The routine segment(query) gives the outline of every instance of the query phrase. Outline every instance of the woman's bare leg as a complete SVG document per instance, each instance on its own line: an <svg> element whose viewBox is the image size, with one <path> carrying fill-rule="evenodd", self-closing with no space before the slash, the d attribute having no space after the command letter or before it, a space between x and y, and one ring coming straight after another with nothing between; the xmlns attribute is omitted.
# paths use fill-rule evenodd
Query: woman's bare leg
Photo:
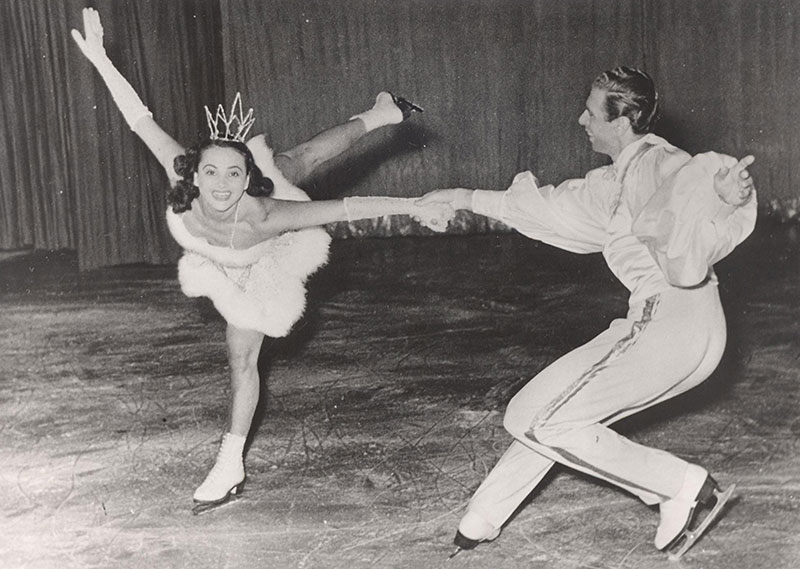
<svg viewBox="0 0 800 569"><path fill-rule="evenodd" d="M240 329L228 324L226 336L227 340L231 382L231 398L228 422L214 466L202 484L195 492L194 499L198 504L194 509L194 513L201 513L226 502L232 495L237 493L245 477L243 458L244 444L252 423L260 392L260 382L257 366L258 357L264 335L258 332Z"/></svg>
<svg viewBox="0 0 800 569"><path fill-rule="evenodd" d="M227 432L244 437L249 433L260 394L260 379L258 373L258 358L264 336L261 332L241 329L229 324L227 329L226 336L230 369L231 397Z"/></svg>

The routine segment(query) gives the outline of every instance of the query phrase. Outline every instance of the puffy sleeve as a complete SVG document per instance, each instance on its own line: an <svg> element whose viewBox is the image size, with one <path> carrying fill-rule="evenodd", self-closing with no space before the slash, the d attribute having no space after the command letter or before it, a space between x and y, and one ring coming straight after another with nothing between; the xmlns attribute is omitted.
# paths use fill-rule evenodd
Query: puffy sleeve
<svg viewBox="0 0 800 569"><path fill-rule="evenodd" d="M603 192L593 192L590 188L590 178L568 180L555 187L550 185L539 188L536 179L531 172L527 171L516 175L511 186L504 192L477 190L473 193L472 209L476 213L497 219L530 238L576 253L592 253L601 251L607 236L608 208L603 198Z"/></svg>
<svg viewBox="0 0 800 569"><path fill-rule="evenodd" d="M747 202L739 206L731 206L722 201L714 190L713 177L720 168L734 166L736 159L725 155L709 152L694 157L665 181L648 202L634 223L633 230L638 239L645 243L670 284L681 287L695 286L706 280L714 264L726 256L753 231L757 215L757 205L755 192Z"/></svg>

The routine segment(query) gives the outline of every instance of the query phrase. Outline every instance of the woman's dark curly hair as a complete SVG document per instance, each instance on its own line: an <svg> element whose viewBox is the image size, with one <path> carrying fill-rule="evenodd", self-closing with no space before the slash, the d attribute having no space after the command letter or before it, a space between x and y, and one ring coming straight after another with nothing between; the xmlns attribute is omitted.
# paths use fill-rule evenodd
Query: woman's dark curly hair
<svg viewBox="0 0 800 569"><path fill-rule="evenodd" d="M191 202L199 196L199 188L193 184L194 174L198 171L201 155L206 149L214 146L224 148L232 148L241 154L245 160L246 174L250 176L247 194L256 197L266 197L271 195L274 189L274 182L269 178L264 176L256 164L249 148L244 143L235 141L206 139L188 149L185 154L176 157L174 161L174 170L182 179L168 192L167 201L174 213L181 213L191 209Z"/></svg>

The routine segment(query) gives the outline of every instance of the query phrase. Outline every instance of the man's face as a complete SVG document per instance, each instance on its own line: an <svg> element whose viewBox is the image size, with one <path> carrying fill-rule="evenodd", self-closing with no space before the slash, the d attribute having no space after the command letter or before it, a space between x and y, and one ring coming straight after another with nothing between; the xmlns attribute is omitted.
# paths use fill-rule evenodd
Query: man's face
<svg viewBox="0 0 800 569"><path fill-rule="evenodd" d="M586 101L585 108L578 121L584 128L594 151L608 155L613 158L618 154L621 142L616 123L616 119L612 121L607 121L604 105L607 92L601 89L593 88Z"/></svg>

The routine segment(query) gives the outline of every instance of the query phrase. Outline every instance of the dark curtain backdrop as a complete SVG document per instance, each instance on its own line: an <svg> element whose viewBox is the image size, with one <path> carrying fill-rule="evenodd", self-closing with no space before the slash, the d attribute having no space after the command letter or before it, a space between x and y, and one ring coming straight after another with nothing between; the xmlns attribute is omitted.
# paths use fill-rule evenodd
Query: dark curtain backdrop
<svg viewBox="0 0 800 569"><path fill-rule="evenodd" d="M715 150L739 156L750 152L758 158L754 169L762 203L783 214L792 208L796 216L800 198L800 0L653 0L647 2L646 50L648 54L648 67L654 71L663 87L668 111L660 127L670 139L692 153Z"/></svg>
<svg viewBox="0 0 800 569"><path fill-rule="evenodd" d="M232 73L226 84L229 98L239 89L258 111L257 126L278 150L290 147L322 129L371 106L378 91L389 90L417 101L426 111L400 128L380 132L333 165L308 188L314 198L359 194L418 195L426 190L457 185L498 189L506 187L517 170L531 168L543 180L581 174L595 161L577 122L591 78L611 62L643 63L641 0L587 2L430 0L377 0L342 2L275 0L222 0L224 61ZM463 220L467 230L480 230L484 218ZM370 222L361 222L361 232L369 232ZM347 234L347 227L338 226L338 234Z"/></svg>
<svg viewBox="0 0 800 569"><path fill-rule="evenodd" d="M665 113L659 132L692 152L713 149L737 155L756 153L755 173L763 202L797 204L800 93L800 2L793 0L243 0L103 0L90 3L101 11L109 55L142 95L159 122L185 145L194 141L205 128L202 105L229 102L238 89L258 114L254 132L263 131L276 150L286 149L372 105L376 93L385 88L419 102L427 112L396 128L375 132L305 185L314 198L375 194L418 195L429 189L459 185L501 190L519 170L530 169L544 182L556 182L604 162L592 153L577 122L591 80L599 71L621 63L646 67L660 86ZM173 262L178 255L163 222L166 177L122 119L98 77L69 37L69 28L82 27L80 9L87 3L76 0L0 0L0 67L4 75L0 111L0 248L78 249L81 268L132 262ZM416 226L368 226L331 228L336 235L417 232ZM461 218L457 232L497 229L479 218Z"/></svg>
<svg viewBox="0 0 800 569"><path fill-rule="evenodd" d="M165 263L175 261L178 251L167 232L164 218L166 178L161 168L123 120L99 78L68 34L71 28L83 29L81 10L88 3L80 0L0 0L0 67L3 73L0 119L0 248L77 249L81 268L137 262ZM196 138L206 124L198 109L222 97L224 80L221 70L221 43L218 2L193 0L101 0L90 3L100 11L107 53L124 75L129 79L162 125L181 140Z"/></svg>

